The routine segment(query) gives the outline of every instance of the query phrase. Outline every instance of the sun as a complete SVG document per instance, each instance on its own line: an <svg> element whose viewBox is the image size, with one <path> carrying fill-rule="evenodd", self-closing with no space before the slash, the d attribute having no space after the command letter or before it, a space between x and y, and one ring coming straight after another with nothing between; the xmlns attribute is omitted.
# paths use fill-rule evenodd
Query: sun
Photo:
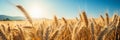
<svg viewBox="0 0 120 40"><path fill-rule="evenodd" d="M28 12L29 11L31 17L34 18L41 18L43 15L43 11L40 7L40 6L33 4L35 5L29 6Z"/></svg>
<svg viewBox="0 0 120 40"><path fill-rule="evenodd" d="M41 10L36 7L34 7L30 9L31 16L34 18L39 18L40 16L41 14L42 16Z"/></svg>

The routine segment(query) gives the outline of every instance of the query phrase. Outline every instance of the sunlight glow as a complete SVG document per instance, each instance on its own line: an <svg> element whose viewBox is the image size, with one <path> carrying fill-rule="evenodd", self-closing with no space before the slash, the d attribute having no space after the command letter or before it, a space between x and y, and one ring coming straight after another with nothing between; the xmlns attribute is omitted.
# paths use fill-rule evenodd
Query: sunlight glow
<svg viewBox="0 0 120 40"><path fill-rule="evenodd" d="M26 9L32 18L52 18L53 16L53 11L51 10L55 10L49 5L44 3L40 3L35 1L35 2L30 3L26 4Z"/></svg>
<svg viewBox="0 0 120 40"><path fill-rule="evenodd" d="M34 18L41 18L43 15L43 9L41 9L39 5L34 4L30 6L29 7L28 11L29 11L31 17Z"/></svg>

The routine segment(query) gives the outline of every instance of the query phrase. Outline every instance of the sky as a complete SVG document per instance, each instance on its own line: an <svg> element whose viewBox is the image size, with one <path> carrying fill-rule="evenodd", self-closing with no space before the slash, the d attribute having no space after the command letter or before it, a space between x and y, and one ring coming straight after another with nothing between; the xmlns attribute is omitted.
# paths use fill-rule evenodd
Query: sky
<svg viewBox="0 0 120 40"><path fill-rule="evenodd" d="M64 17L67 18L72 18L79 17L79 14L83 11L85 11L88 17L91 17L96 18L100 16L98 15L103 15L104 17L105 12L109 12L108 13L111 18L113 14L116 13L120 15L120 0L0 0L0 15L4 15L15 16L24 16L22 12L16 7L16 5L20 5L24 7L26 11L30 14L31 17L36 18L53 18L55 14L58 18Z"/></svg>

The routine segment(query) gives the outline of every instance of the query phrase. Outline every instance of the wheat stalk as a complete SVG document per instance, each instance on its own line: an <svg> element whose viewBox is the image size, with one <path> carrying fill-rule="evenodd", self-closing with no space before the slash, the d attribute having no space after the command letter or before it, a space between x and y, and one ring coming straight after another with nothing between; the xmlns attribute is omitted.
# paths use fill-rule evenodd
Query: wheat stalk
<svg viewBox="0 0 120 40"><path fill-rule="evenodd" d="M25 40L25 36L24 33L20 27L18 27L18 28L20 32L21 37L22 36L21 40Z"/></svg>
<svg viewBox="0 0 120 40"><path fill-rule="evenodd" d="M97 24L94 18L92 18L94 24L97 25Z"/></svg>
<svg viewBox="0 0 120 40"><path fill-rule="evenodd" d="M84 21L86 28L88 25L88 21L87 16L84 10L82 13L82 20Z"/></svg>
<svg viewBox="0 0 120 40"><path fill-rule="evenodd" d="M116 27L116 40L120 40L119 38L120 30L119 32L120 26L120 18L118 18L118 21Z"/></svg>
<svg viewBox="0 0 120 40"><path fill-rule="evenodd" d="M53 33L50 38L50 40L54 40L54 39L57 35L59 31L57 30L54 32Z"/></svg>
<svg viewBox="0 0 120 40"><path fill-rule="evenodd" d="M115 13L112 18L112 21L114 21L114 20L117 16Z"/></svg>
<svg viewBox="0 0 120 40"><path fill-rule="evenodd" d="M82 15L80 13L79 15L81 22L83 19L82 20Z"/></svg>
<svg viewBox="0 0 120 40"><path fill-rule="evenodd" d="M101 31L97 38L97 40L103 40L104 35L107 33L108 29L109 28L105 28L103 31Z"/></svg>
<svg viewBox="0 0 120 40"><path fill-rule="evenodd" d="M104 22L104 19L102 15L100 15L101 20Z"/></svg>
<svg viewBox="0 0 120 40"><path fill-rule="evenodd" d="M118 18L118 22L116 26L120 27L120 18Z"/></svg>
<svg viewBox="0 0 120 40"><path fill-rule="evenodd" d="M3 40L8 40L6 33L0 28L0 35L2 39Z"/></svg>
<svg viewBox="0 0 120 40"><path fill-rule="evenodd" d="M93 23L91 23L91 27L92 39L93 40L95 39L94 34L94 27Z"/></svg>
<svg viewBox="0 0 120 40"><path fill-rule="evenodd" d="M76 16L76 20L79 21L79 20Z"/></svg>
<svg viewBox="0 0 120 40"><path fill-rule="evenodd" d="M108 25L115 25L117 21L118 16L116 14L113 19L112 18L112 22Z"/></svg>
<svg viewBox="0 0 120 40"><path fill-rule="evenodd" d="M47 27L44 32L45 33L44 36L44 40L48 40L49 39L49 35L50 31L48 30L51 28Z"/></svg>
<svg viewBox="0 0 120 40"><path fill-rule="evenodd" d="M32 19L25 9L20 5L17 5L16 7L21 10L27 19L28 19L29 23L31 23L33 26Z"/></svg>
<svg viewBox="0 0 120 40"><path fill-rule="evenodd" d="M58 20L56 16L54 16L54 21L57 27L58 23Z"/></svg>
<svg viewBox="0 0 120 40"><path fill-rule="evenodd" d="M109 23L109 17L108 13L104 14L106 15L106 22L105 22L107 26Z"/></svg>
<svg viewBox="0 0 120 40"><path fill-rule="evenodd" d="M62 19L67 26L67 22L65 18L63 16Z"/></svg>

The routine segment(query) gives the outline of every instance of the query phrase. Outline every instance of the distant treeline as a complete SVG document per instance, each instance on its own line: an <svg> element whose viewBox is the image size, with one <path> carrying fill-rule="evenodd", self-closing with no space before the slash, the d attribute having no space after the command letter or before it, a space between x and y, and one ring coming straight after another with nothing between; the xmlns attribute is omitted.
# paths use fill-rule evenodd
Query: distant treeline
<svg viewBox="0 0 120 40"><path fill-rule="evenodd" d="M3 18L5 19L1 19L0 21L24 21L22 20L13 20L9 18Z"/></svg>

